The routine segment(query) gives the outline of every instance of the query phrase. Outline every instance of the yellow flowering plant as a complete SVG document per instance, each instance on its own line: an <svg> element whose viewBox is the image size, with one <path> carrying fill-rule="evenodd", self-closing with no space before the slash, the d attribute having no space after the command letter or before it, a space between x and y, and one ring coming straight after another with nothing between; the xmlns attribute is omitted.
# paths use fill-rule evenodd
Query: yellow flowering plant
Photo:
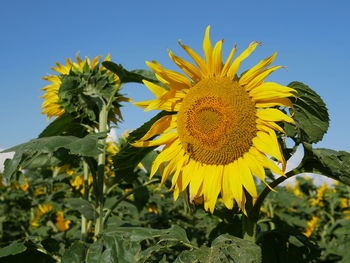
<svg viewBox="0 0 350 263"><path fill-rule="evenodd" d="M109 55L103 60L99 57L82 59L77 55L75 61L67 59L65 65L56 62L55 74L43 78L51 83L44 87L42 111L52 121L37 138L6 150L15 152L13 159L5 162L4 181L0 190L5 192L4 214L20 214L12 205L20 195L26 210L20 218L22 232L15 237L6 232L0 257L10 251L19 255L34 242L37 251L58 262L84 261L90 263L117 259L124 262L206 262L206 258L213 257L213 262L239 262L242 257L251 262L275 262L278 257L289 258L297 262L301 260L331 260L330 250L322 254L319 250L335 235L345 242L350 242L335 229L346 230L348 217L349 191L341 187L315 186L312 180L300 179L293 185L282 187L281 183L293 176L307 172L322 174L349 185L350 153L314 148L313 144L319 142L328 129L329 119L327 108L320 96L307 85L295 81L287 85L273 81L273 72L285 67L273 65L277 52L246 69L245 63L262 43L254 41L241 52L235 44L225 59L223 40L212 42L209 25L204 32L203 55L181 42L180 46L189 59L185 59L168 50L169 57L181 72L163 67L160 63L152 60L146 63L150 70L129 70L111 61ZM147 111L159 111L155 116L117 142L110 140L107 134L122 120L121 103L131 101L120 93L123 83L143 83L154 95L154 99L133 103ZM286 170L287 161L299 147L304 148L304 156L300 164L290 171ZM50 244L54 240L60 242L61 248L54 250ZM9 242L17 238L25 240L12 246ZM274 246L279 247L279 255L270 253ZM16 196L9 195L11 187L16 189ZM336 254L346 259L342 250L337 250ZM20 229L6 219L5 222L15 229Z"/></svg>

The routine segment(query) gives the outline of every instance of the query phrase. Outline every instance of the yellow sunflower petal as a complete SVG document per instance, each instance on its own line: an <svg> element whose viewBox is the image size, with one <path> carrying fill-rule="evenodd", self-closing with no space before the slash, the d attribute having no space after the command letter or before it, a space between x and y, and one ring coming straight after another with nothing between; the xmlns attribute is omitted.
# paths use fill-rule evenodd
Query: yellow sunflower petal
<svg viewBox="0 0 350 263"><path fill-rule="evenodd" d="M214 75L218 76L221 74L222 68L222 46L223 40L219 41L218 41L215 46L213 52L211 66L211 71Z"/></svg>
<svg viewBox="0 0 350 263"><path fill-rule="evenodd" d="M174 140L178 137L177 133L168 133L161 136L157 139L150 141L138 141L130 144L133 146L136 147L144 147L157 146L165 144L170 142Z"/></svg>
<svg viewBox="0 0 350 263"><path fill-rule="evenodd" d="M225 205L228 209L232 209L233 207L233 198L234 200L232 189L231 183L232 171L233 164L232 163L225 166L224 167L223 175L222 177L221 192L221 196L223 201Z"/></svg>
<svg viewBox="0 0 350 263"><path fill-rule="evenodd" d="M159 98L164 95L167 91L166 89L146 80L143 80L143 82L152 93L158 98Z"/></svg>
<svg viewBox="0 0 350 263"><path fill-rule="evenodd" d="M224 66L223 67L221 74L221 78L222 77L226 76L228 70L231 64L231 62L235 53L236 49L236 45L234 45L234 47L231 51L226 61Z"/></svg>
<svg viewBox="0 0 350 263"><path fill-rule="evenodd" d="M150 62L146 61L147 66L151 68L158 75L167 82L169 83L169 88L180 89L187 89L191 87L191 82L183 75L177 72L171 70L167 70L163 68L160 64L155 62L155 61Z"/></svg>
<svg viewBox="0 0 350 263"><path fill-rule="evenodd" d="M198 82L201 78L202 74L198 68L194 65L176 56L169 50L168 52L170 57L176 65L186 73L193 81Z"/></svg>
<svg viewBox="0 0 350 263"><path fill-rule="evenodd" d="M234 60L229 69L227 73L227 76L232 79L234 78L238 71L240 66L241 62L245 59L255 50L257 46L261 44L261 43L254 41L256 42L252 42L247 49Z"/></svg>
<svg viewBox="0 0 350 263"><path fill-rule="evenodd" d="M258 131L257 134L257 138L256 136L253 140L253 144L258 150L276 158L279 161L283 163L284 162L284 158L279 148L278 147L278 143L276 138L270 134L268 134L262 131Z"/></svg>
<svg viewBox="0 0 350 263"><path fill-rule="evenodd" d="M245 188L252 197L255 198L258 196L257 193L255 183L246 160L247 159L241 158L240 157L237 161L238 167L242 181L242 183Z"/></svg>
<svg viewBox="0 0 350 263"><path fill-rule="evenodd" d="M273 122L284 121L290 123L294 123L294 120L290 117L281 111L277 109L262 109L256 113L256 116L261 119L267 121L275 121Z"/></svg>
<svg viewBox="0 0 350 263"><path fill-rule="evenodd" d="M198 66L203 75L206 76L208 73L208 67L204 60L195 52L190 48L188 46L184 45L179 41L179 45L187 52Z"/></svg>
<svg viewBox="0 0 350 263"><path fill-rule="evenodd" d="M257 87L262 84L265 79L273 72L281 68L286 68L282 66L275 66L273 67L272 67L263 71L260 73L253 79L248 83L245 85L245 89L248 91L252 89Z"/></svg>
<svg viewBox="0 0 350 263"><path fill-rule="evenodd" d="M203 42L203 48L205 56L205 58L207 65L210 65L213 51L210 39L210 26L207 26L205 33L205 36Z"/></svg>
<svg viewBox="0 0 350 263"><path fill-rule="evenodd" d="M261 61L255 66L243 74L242 75L239 80L239 82L241 85L245 85L248 83L257 76L257 74L270 65L274 60L277 54L277 52L276 51L273 55Z"/></svg>

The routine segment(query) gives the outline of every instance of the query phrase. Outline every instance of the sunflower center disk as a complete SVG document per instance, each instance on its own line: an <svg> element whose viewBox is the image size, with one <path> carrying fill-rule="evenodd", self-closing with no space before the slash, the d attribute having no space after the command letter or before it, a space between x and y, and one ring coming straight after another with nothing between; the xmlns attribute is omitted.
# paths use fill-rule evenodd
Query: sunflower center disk
<svg viewBox="0 0 350 263"><path fill-rule="evenodd" d="M238 83L227 78L208 78L202 80L191 89L185 98L178 114L178 132L180 140L185 151L195 160L202 163L216 165L223 165L228 164L236 160L249 150L252 144L252 140L256 135L256 111L254 103L251 99L246 91Z"/></svg>

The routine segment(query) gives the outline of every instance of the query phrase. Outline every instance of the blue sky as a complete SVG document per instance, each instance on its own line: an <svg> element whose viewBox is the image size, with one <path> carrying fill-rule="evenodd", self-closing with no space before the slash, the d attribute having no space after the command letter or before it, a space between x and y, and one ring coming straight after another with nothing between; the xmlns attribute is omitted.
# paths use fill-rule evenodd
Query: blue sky
<svg viewBox="0 0 350 263"><path fill-rule="evenodd" d="M48 124L45 116L40 113L42 89L47 83L40 78L53 72L49 69L56 61L64 63L66 57L73 58L79 50L81 56L93 57L110 53L114 62L120 63L128 69L146 68L145 60L155 60L169 68L175 69L167 54L167 48L171 49L175 54L187 58L177 43L179 39L200 53L205 26L211 25L212 40L224 39L224 54L228 53L236 42L240 51L244 50L249 43L254 40L263 42L263 46L259 47L242 66L242 71L278 50L278 56L274 64L287 66L288 70L281 70L271 75L270 80L286 85L290 82L296 80L304 82L320 94L328 106L331 120L330 128L323 141L317 146L349 151L350 141L346 132L350 127L347 113L350 95L349 79L350 59L349 45L350 41L350 4L347 0L327 1L323 0L293 1L202 1L92 1L88 0L62 1L37 0L33 1L2 1L0 12L0 53L1 57L0 70L1 81L0 148L6 148L35 138ZM143 113L141 109L129 104L122 109L125 120L117 132L122 134L125 129L134 129L153 116L153 112ZM131 84L124 87L122 92L135 101L150 99L151 95L146 88L140 85Z"/></svg>

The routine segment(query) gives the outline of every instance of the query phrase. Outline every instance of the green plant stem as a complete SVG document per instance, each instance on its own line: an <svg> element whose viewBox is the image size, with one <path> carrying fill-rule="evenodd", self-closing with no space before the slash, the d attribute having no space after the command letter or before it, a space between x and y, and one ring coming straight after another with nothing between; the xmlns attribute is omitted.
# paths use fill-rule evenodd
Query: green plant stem
<svg viewBox="0 0 350 263"><path fill-rule="evenodd" d="M258 197L252 209L252 213L251 211L253 217L259 217L260 209L262 204L266 197L271 191L271 190L287 179L291 177L300 173L298 169L297 168L293 170L286 173L286 176L282 176L276 179L267 186L264 189Z"/></svg>
<svg viewBox="0 0 350 263"><path fill-rule="evenodd" d="M152 180L147 182L138 187L134 188L133 190L128 192L116 200L116 201L106 213L103 220L103 221L105 225L109 217L115 208L124 200L129 196L131 195L141 188L151 184L159 182L159 179L154 179Z"/></svg>
<svg viewBox="0 0 350 263"><path fill-rule="evenodd" d="M83 161L83 174L84 186L84 190L83 199L87 201L88 201L89 191L88 179L89 177L89 168L87 163L85 162L87 161ZM86 240L87 238L87 220L86 218L82 213L81 218L81 238L82 240Z"/></svg>
<svg viewBox="0 0 350 263"><path fill-rule="evenodd" d="M99 236L102 233L103 229L103 218L104 196L103 192L104 184L105 162L105 154L106 138L102 138L104 139L100 139L99 144L102 145L102 151L98 156L97 180L97 187L98 189L96 199L97 206L96 207L97 215L95 223L95 237ZM104 104L101 111L99 115L99 132L106 132L107 130L107 123L108 109L106 104Z"/></svg>
<svg viewBox="0 0 350 263"><path fill-rule="evenodd" d="M256 241L256 230L257 220L254 220L256 219L249 216L243 215L242 214L243 239L248 240L254 242Z"/></svg>

